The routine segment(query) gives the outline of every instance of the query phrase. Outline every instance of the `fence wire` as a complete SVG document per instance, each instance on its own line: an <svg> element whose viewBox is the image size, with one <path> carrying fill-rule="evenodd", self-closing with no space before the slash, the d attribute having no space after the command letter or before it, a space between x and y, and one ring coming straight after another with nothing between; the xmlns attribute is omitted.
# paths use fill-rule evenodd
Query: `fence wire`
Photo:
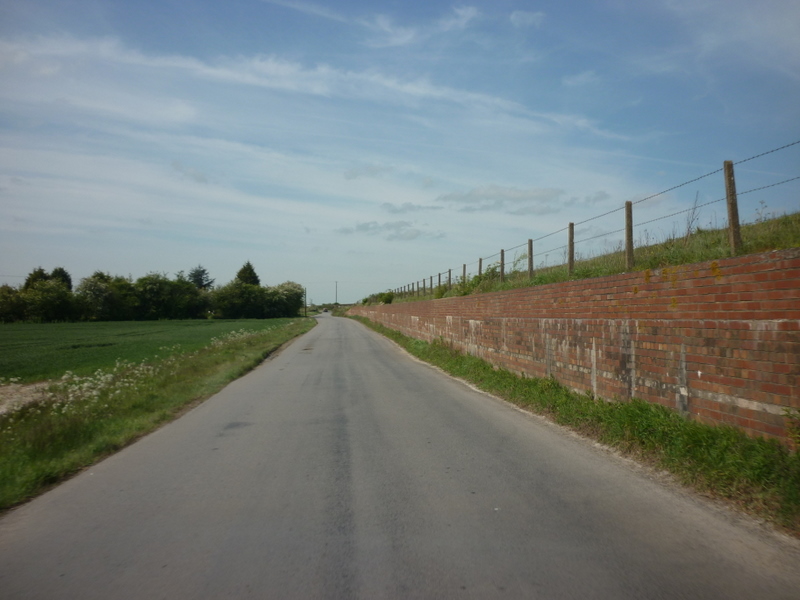
<svg viewBox="0 0 800 600"><path fill-rule="evenodd" d="M414 283L396 289L401 290L406 289L412 291L425 282L425 289L430 290L432 280L434 286L438 285L440 276L443 284L447 282L448 272L453 283L462 279L465 267L469 276L477 275L479 271L483 272L499 264L502 253L511 252L527 246L528 241L515 246L466 264L457 269L447 269L431 276L427 276ZM714 175L721 173L724 169L720 168L630 203L634 205L638 205ZM725 201L726 196L700 204L695 204L688 208L632 225L636 228L682 215L710 205ZM800 139L788 144L733 162L733 165L742 164L792 147L800 144ZM751 189L735 194L740 196L764 190L800 180L800 175ZM546 251L536 250L536 256L545 256L544 267L563 266L564 262L551 265L546 265L548 256L558 253L566 253L570 245L566 244ZM625 205L574 223L573 228L625 210ZM599 234L573 242L573 246L626 232L624 228ZM530 240L534 244L569 230L569 226L562 228ZM514 257L512 264L525 258L526 254ZM536 268L542 268L541 264Z"/></svg>

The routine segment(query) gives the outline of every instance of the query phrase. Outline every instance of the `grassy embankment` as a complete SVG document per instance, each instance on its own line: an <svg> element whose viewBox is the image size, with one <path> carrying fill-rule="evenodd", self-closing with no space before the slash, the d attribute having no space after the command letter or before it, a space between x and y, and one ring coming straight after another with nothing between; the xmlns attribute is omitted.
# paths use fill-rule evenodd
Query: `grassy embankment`
<svg viewBox="0 0 800 600"><path fill-rule="evenodd" d="M314 327L313 319L298 318L251 321L182 321L54 324L50 325L14 324L0 326L0 375L7 385L12 378L27 382L53 379L40 399L0 415L0 510L21 502L167 422L197 401L208 398L234 379L252 369L284 343Z"/></svg>
<svg viewBox="0 0 800 600"><path fill-rule="evenodd" d="M499 291L524 287L626 273L624 249L620 247L617 251L597 256L583 258L577 254L573 275L569 274L567 264L537 269L532 279L527 276L527 254L520 255L512 264L506 266L505 281L501 282L499 276L499 264L488 265L482 275L473 277L465 282L454 283L449 289L444 285L436 287L425 295L402 297L395 297L394 302L413 301ZM646 270L730 258L727 229L711 229L691 228L691 232L684 235L674 233L660 243L651 243L647 237L635 246L634 255L635 270ZM757 222L741 226L742 246L741 255L800 247L800 212L773 218L760 218Z"/></svg>
<svg viewBox="0 0 800 600"><path fill-rule="evenodd" d="M751 438L732 427L714 427L687 420L667 408L638 400L614 403L573 392L552 379L523 378L506 370L498 369L478 358L460 353L443 343L429 343L411 338L363 318L353 317L393 340L413 355L434 365L453 376L466 380L483 390L521 407L547 416L558 423L615 448L628 455L672 473L684 484L709 495L731 502L748 512L777 524L800 537L800 452L792 452L777 442ZM800 422L796 422L795 437L800 433Z"/></svg>

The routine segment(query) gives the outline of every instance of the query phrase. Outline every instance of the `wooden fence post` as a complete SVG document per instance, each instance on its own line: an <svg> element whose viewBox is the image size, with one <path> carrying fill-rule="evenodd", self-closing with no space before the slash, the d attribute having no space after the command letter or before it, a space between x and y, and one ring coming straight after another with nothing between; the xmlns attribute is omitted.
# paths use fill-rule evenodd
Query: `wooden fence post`
<svg viewBox="0 0 800 600"><path fill-rule="evenodd" d="M503 282L505 281L505 254L503 249L501 249L500 254L500 281Z"/></svg>
<svg viewBox="0 0 800 600"><path fill-rule="evenodd" d="M448 280L447 285L449 291L452 287L452 269L449 269L448 272Z"/></svg>
<svg viewBox="0 0 800 600"><path fill-rule="evenodd" d="M479 258L478 265L478 276L480 277L482 274L482 263L483 259L481 258Z"/></svg>
<svg viewBox="0 0 800 600"><path fill-rule="evenodd" d="M438 275L438 287L441 287L442 284L441 279L441 271Z"/></svg>
<svg viewBox="0 0 800 600"><path fill-rule="evenodd" d="M729 229L729 242L731 255L735 256L740 252L742 244L738 211L738 205L733 164L733 161L724 161L724 172L726 192Z"/></svg>
<svg viewBox="0 0 800 600"><path fill-rule="evenodd" d="M626 201L625 206L625 260L626 270L629 271L633 270L634 266L633 226L632 207L632 201Z"/></svg>
<svg viewBox="0 0 800 600"><path fill-rule="evenodd" d="M462 284L464 285L466 284L467 272L467 265L465 264L463 264L462 271Z"/></svg>
<svg viewBox="0 0 800 600"><path fill-rule="evenodd" d="M569 225L568 250L568 272L570 276L573 274L574 268L574 223L570 222Z"/></svg>
<svg viewBox="0 0 800 600"><path fill-rule="evenodd" d="M528 278L533 280L534 272L533 247L533 240L528 238Z"/></svg>

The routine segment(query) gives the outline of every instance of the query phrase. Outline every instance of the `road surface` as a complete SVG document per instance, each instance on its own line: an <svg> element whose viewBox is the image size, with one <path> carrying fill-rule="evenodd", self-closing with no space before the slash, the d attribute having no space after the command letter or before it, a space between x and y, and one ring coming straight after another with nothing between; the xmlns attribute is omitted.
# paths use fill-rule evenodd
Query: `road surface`
<svg viewBox="0 0 800 600"><path fill-rule="evenodd" d="M266 363L181 418L26 505L0 518L0 599L76 600L269 598L274 599L420 598L745 599L800 598L800 556L797 543L774 536L663 484L626 461L448 377L408 357L391 343L354 321L322 315L318 326Z"/></svg>

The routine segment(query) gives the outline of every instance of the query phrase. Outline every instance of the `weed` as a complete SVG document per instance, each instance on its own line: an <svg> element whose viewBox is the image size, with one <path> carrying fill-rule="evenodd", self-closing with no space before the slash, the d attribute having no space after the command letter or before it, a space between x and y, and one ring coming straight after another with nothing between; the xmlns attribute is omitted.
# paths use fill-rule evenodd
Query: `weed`
<svg viewBox="0 0 800 600"><path fill-rule="evenodd" d="M800 451L800 409L792 408L788 408L783 411L784 416L786 419L787 435L793 446L796 451Z"/></svg>

